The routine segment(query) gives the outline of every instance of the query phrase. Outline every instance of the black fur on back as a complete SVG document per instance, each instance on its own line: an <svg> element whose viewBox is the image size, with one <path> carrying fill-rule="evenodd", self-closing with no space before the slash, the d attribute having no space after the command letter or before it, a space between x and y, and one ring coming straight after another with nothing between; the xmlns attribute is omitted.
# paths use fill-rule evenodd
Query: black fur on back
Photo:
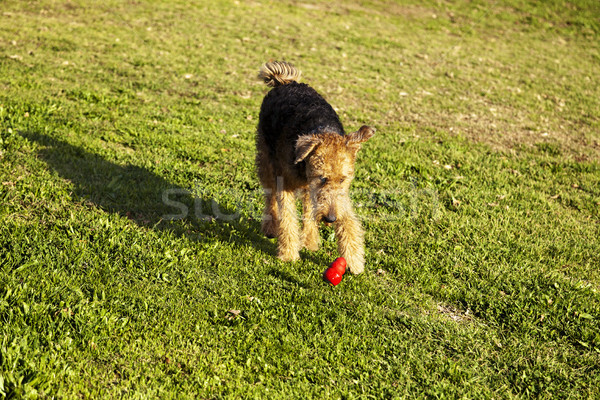
<svg viewBox="0 0 600 400"><path fill-rule="evenodd" d="M272 157L293 159L294 154L279 154L278 149L293 149L299 136L307 134L336 133L342 135L346 134L336 112L326 100L312 88L304 83L291 82L274 88L264 97L259 116L258 131L259 135L263 135ZM289 146L290 142L294 145Z"/></svg>

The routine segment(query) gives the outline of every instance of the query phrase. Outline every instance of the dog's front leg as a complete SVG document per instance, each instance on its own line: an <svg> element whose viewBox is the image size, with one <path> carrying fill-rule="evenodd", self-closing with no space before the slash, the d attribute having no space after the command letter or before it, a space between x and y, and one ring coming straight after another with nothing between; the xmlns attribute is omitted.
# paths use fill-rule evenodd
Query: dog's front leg
<svg viewBox="0 0 600 400"><path fill-rule="evenodd" d="M361 274L364 270L364 234L360 223L352 209L348 209L344 214L340 216L335 224L335 230L338 246L338 251L341 256L345 258L349 270L354 274Z"/></svg>
<svg viewBox="0 0 600 400"><path fill-rule="evenodd" d="M281 189L277 193L277 201L279 216L279 220L277 226L278 248L278 257L283 261L294 261L299 259L300 242L299 227L295 198L295 192Z"/></svg>
<svg viewBox="0 0 600 400"><path fill-rule="evenodd" d="M313 201L312 202L310 190L306 189L304 193L303 202L303 221L302 238L303 246L312 251L318 251L320 238L317 223L315 219Z"/></svg>

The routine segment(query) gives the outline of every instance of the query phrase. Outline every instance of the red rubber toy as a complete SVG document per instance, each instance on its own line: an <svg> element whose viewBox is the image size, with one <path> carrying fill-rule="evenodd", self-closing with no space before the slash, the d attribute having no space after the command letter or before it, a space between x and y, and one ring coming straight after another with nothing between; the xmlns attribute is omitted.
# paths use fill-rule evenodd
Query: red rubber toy
<svg viewBox="0 0 600 400"><path fill-rule="evenodd" d="M338 285L341 281L344 274L346 270L346 261L342 256L334 260L330 267L326 269L323 275L323 279L328 282L333 286Z"/></svg>

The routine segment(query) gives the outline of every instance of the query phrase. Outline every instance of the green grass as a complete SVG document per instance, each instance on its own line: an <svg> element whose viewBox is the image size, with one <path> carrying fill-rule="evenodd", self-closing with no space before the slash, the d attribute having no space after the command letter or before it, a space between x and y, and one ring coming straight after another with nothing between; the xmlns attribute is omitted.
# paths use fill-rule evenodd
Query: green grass
<svg viewBox="0 0 600 400"><path fill-rule="evenodd" d="M600 398L600 96L600 6L593 0L530 2L348 1L336 6L324 1L184 2L176 1L82 2L2 0L0 42L0 398ZM367 271L332 288L321 282L321 272L337 256L331 228L323 228L323 248L295 263L283 263L274 258L276 242L260 235L261 192L254 169L254 136L260 102L268 89L254 79L259 66L270 58L293 61L303 72L303 80L316 88L336 107L348 131L367 123L379 129L359 157L352 194L366 230ZM167 221L164 216L180 212L185 205L189 217Z"/></svg>

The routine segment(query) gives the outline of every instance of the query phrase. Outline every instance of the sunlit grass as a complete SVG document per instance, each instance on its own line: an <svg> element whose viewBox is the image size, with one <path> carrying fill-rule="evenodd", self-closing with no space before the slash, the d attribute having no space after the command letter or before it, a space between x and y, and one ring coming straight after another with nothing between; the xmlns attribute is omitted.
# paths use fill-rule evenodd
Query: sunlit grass
<svg viewBox="0 0 600 400"><path fill-rule="evenodd" d="M0 393L9 398L516 398L598 398L600 358L599 294L600 200L599 8L596 2L545 2L537 5L515 0L501 4L417 2L228 2L2 2L0 33ZM275 257L275 242L260 235L261 190L254 169L254 135L260 103L268 89L254 78L259 66L270 58L292 61L303 71L303 80L318 89L338 111L348 131L368 123L378 130L360 153L352 195L366 230L367 270L361 276L348 276L334 289L320 280L323 271L337 255L332 228L322 228L323 248L315 253L303 252L300 263L280 263Z"/></svg>

